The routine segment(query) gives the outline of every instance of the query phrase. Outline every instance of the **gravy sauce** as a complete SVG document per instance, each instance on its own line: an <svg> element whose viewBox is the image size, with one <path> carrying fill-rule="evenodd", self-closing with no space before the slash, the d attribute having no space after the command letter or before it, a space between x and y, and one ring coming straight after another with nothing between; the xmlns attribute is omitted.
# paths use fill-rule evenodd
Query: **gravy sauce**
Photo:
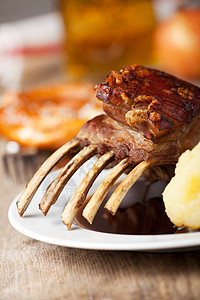
<svg viewBox="0 0 200 300"><path fill-rule="evenodd" d="M89 200L89 199L81 206L76 217L76 221L78 225L86 229L100 232L118 234L141 235L171 234L182 232L187 232L187 229L183 228L177 228L166 215L162 197L162 193L166 184L161 181L148 185L146 181L140 178L129 191L123 200L115 216L113 216L104 209L105 204L118 185L114 186L103 202L94 219L93 224L89 224L87 220L82 215L83 210Z"/></svg>

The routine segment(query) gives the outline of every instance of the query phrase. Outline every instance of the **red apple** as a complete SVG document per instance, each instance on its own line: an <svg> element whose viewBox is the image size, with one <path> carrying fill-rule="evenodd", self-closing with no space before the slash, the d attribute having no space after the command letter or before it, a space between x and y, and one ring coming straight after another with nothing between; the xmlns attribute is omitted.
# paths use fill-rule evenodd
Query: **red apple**
<svg viewBox="0 0 200 300"><path fill-rule="evenodd" d="M155 33L155 49L157 53L159 62L164 69L176 75L189 78L193 78L200 77L200 9L184 9L176 12L171 18L164 22L159 24Z"/></svg>

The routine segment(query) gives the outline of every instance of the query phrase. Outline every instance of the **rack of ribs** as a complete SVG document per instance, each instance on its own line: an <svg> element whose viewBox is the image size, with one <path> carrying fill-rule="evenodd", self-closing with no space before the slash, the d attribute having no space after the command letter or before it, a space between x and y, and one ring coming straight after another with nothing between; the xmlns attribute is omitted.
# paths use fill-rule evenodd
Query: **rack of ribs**
<svg viewBox="0 0 200 300"><path fill-rule="evenodd" d="M20 216L24 213L41 182L58 162L64 157L73 155L72 159L66 164L57 177L49 186L39 206L45 216L49 210L51 205L55 203L68 181L82 164L95 155L99 158L88 172L68 202L62 214L62 220L69 230L79 208L87 198L87 194L93 183L102 170L112 166L110 173L102 182L87 204L83 211L83 215L91 224L106 195L122 173L128 174L113 193L105 205L107 211L114 215L127 192L140 176L145 175L152 180L160 179L169 180L180 155L187 149L191 149L200 141L200 88L163 72L138 65L133 65L118 71L112 71L105 81L95 87L98 100L102 101L105 114L100 115L84 124L77 136L53 153L43 164L28 184L18 200L17 205Z"/></svg>

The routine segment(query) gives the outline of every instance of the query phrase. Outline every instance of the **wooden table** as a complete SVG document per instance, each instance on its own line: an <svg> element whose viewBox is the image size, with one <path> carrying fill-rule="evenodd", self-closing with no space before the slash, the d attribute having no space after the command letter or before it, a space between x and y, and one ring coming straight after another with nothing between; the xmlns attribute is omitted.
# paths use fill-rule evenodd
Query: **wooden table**
<svg viewBox="0 0 200 300"><path fill-rule="evenodd" d="M24 236L13 229L9 223L7 217L8 208L13 199L24 186L7 186L4 179L1 159L0 161L0 172L1 170L0 190L0 299L90 299L105 299L103 300L115 299L200 299L200 250L188 252L152 253L101 251L84 250L67 248L43 243ZM2 142L0 142L0 150L2 153Z"/></svg>

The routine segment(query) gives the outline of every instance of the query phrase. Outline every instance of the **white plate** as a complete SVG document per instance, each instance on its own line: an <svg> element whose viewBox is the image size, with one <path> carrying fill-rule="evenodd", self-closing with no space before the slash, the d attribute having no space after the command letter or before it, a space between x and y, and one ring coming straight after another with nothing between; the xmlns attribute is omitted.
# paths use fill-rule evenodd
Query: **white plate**
<svg viewBox="0 0 200 300"><path fill-rule="evenodd" d="M47 176L47 177L36 193L23 218L19 217L16 206L17 196L9 207L8 217L11 224L16 230L29 237L43 242L63 246L87 249L106 250L126 250L149 251L160 251L183 250L184 248L199 247L200 245L200 232L174 234L154 235L124 235L104 233L83 229L73 224L71 231L68 231L62 222L60 217L67 199L68 199L80 181L84 176L91 162L84 165L74 176L70 181L55 205L51 208L47 216L45 218L38 207L38 205L44 193L47 186L58 173L58 171L54 172ZM99 185L102 180L109 172L104 170L96 181L91 191L92 194Z"/></svg>

